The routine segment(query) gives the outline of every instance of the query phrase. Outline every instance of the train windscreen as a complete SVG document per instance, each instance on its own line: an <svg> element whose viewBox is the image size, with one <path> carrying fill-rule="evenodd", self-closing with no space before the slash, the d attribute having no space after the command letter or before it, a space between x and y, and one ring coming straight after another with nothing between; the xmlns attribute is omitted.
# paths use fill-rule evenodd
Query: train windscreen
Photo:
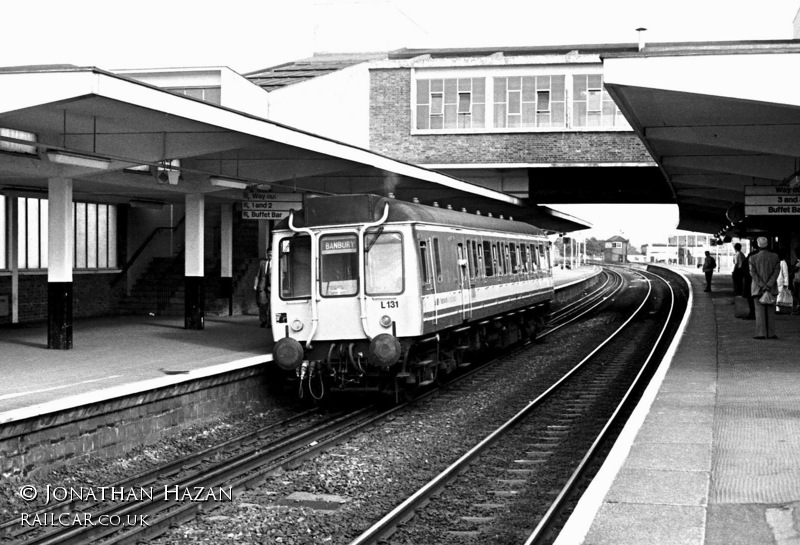
<svg viewBox="0 0 800 545"><path fill-rule="evenodd" d="M358 240L356 235L345 234L320 237L320 294L326 297L351 296L358 293Z"/></svg>
<svg viewBox="0 0 800 545"><path fill-rule="evenodd" d="M401 233L380 233L377 237L373 234L367 234L365 242L365 268L366 294L371 295L385 295L402 293L404 288L403 279L403 265L402 238Z"/></svg>

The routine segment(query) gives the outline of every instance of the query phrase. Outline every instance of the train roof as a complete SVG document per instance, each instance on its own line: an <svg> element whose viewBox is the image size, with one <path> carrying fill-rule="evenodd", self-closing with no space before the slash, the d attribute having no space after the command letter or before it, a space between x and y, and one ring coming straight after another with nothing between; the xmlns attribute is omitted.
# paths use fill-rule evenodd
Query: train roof
<svg viewBox="0 0 800 545"><path fill-rule="evenodd" d="M384 210L384 203L389 203L389 212L387 223L398 223L405 222L431 224L459 228L468 228L492 231L544 236L545 232L531 224L420 204L401 201L376 195L356 194L358 195L306 196L303 208L295 214L294 227L317 227L333 225L345 225L376 221L381 218ZM288 228L288 218L281 221L275 226L275 230Z"/></svg>

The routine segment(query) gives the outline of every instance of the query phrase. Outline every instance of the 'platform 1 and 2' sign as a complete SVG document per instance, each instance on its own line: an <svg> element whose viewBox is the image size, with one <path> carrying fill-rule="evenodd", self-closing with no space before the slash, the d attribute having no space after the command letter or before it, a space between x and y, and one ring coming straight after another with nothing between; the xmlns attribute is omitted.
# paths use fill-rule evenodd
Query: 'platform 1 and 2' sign
<svg viewBox="0 0 800 545"><path fill-rule="evenodd" d="M750 216L757 216L800 215L800 187L789 187L788 185L776 186L765 185L763 186L745 186L745 215Z"/></svg>
<svg viewBox="0 0 800 545"><path fill-rule="evenodd" d="M302 208L302 193L279 193L267 192L249 191L245 193L245 199L242 203L242 216L244 219L267 220L279 220L288 217L290 210L298 210Z"/></svg>

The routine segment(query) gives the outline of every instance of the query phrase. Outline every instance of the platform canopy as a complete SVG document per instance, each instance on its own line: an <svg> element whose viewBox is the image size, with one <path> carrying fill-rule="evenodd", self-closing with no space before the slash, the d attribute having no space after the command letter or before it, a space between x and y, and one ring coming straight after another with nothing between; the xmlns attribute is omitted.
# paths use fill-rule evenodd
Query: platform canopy
<svg viewBox="0 0 800 545"><path fill-rule="evenodd" d="M780 218L759 215L744 218L745 186L790 185L800 169L800 94L797 90L800 44L798 40L721 42L646 45L638 52L609 53L603 56L605 86L656 162L669 183L679 209L679 229L718 234L757 230Z"/></svg>
<svg viewBox="0 0 800 545"><path fill-rule="evenodd" d="M187 97L97 68L64 65L0 68L0 139L6 152L0 154L0 191L6 194L47 191L48 178L73 178L74 198L138 204L183 203L186 194L204 193L206 203L241 201L244 188L325 193L392 193L400 200L438 201L440 205L536 220L541 228L559 232L589 227L582 221L541 206L449 176L235 110Z"/></svg>

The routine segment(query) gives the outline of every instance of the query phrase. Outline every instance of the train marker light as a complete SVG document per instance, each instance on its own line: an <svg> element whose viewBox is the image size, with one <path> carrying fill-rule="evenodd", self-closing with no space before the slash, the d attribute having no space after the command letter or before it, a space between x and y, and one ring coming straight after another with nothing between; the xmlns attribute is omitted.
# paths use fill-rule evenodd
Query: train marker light
<svg viewBox="0 0 800 545"><path fill-rule="evenodd" d="M389 315L385 315L380 318L379 322L382 327L387 328L391 327L392 321L391 317L387 316Z"/></svg>
<svg viewBox="0 0 800 545"><path fill-rule="evenodd" d="M290 327L294 332L298 332L302 330L304 326L303 322L298 319L294 319L296 320L293 320Z"/></svg>

